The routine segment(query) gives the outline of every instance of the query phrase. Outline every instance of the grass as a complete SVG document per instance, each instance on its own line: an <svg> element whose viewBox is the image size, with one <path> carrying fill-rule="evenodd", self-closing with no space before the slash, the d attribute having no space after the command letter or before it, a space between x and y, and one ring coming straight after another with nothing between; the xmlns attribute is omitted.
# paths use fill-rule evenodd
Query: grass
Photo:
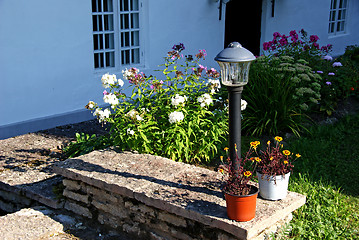
<svg viewBox="0 0 359 240"><path fill-rule="evenodd" d="M299 139L293 139L289 142L292 150L301 153L302 157L296 164L295 172L291 176L289 190L301 193L307 196L307 201L306 205L297 210L294 214L294 218L291 223L292 230L289 236L295 239L359 239L359 174L359 115L348 116L334 125L326 126L312 127L312 136L305 136Z"/></svg>

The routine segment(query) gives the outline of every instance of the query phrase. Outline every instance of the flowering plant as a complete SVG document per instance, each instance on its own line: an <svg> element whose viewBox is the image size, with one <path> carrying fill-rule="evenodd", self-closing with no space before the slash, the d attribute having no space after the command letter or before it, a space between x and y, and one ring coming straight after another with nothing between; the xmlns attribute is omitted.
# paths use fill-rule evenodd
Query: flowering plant
<svg viewBox="0 0 359 240"><path fill-rule="evenodd" d="M268 141L266 149L259 152L258 161L258 171L259 173L271 176L284 175L292 171L294 166L293 164L295 160L302 156L297 153L293 161L294 154L288 150L283 148L283 144L280 142L283 140L282 137L276 136L275 139L275 143L273 147L271 141Z"/></svg>
<svg viewBox="0 0 359 240"><path fill-rule="evenodd" d="M138 69L134 68L127 69L122 71L124 80L118 79L115 75L105 74L102 78L102 84L106 89L103 93L103 100L111 106L104 110L91 100L86 107L103 123L111 122L111 129L110 133L114 144L122 149L133 150L143 153L148 153L170 158L174 160L189 162L209 162L217 152L217 146L225 142L227 134L227 112L225 102L220 98L222 89L219 79L219 73L213 68L207 68L200 63L207 55L205 50L201 50L195 55L182 55L185 48L183 44L173 45L172 50L167 53L164 64L160 65L163 69L158 71L163 73L162 79L155 76L147 76ZM127 92L124 86L128 87ZM127 94L130 90L131 94Z"/></svg>
<svg viewBox="0 0 359 240"><path fill-rule="evenodd" d="M259 159L258 157L254 157L252 156L256 151L258 145L260 144L258 140L250 143L250 147L246 154L244 158L239 158L237 154L236 159L239 163L239 169L234 169L233 166L232 161L228 155L228 148L224 148L227 154L227 163L223 163L223 158L221 155L221 164L218 168L218 171L222 173L225 177L225 182L223 187L223 191L228 194L235 195L247 195L251 193L252 188L249 181L253 178L257 163Z"/></svg>
<svg viewBox="0 0 359 240"><path fill-rule="evenodd" d="M299 30L300 36L300 40L298 33L294 30L290 31L289 36L283 35L277 32L273 33L273 41L263 42L263 50L268 53L277 56L281 56L286 55L295 57L296 59L300 58L304 58L308 60L307 58L326 55L332 50L332 45L330 44L321 47L318 43L319 37L316 35L310 35L308 39L308 33L303 29Z"/></svg>

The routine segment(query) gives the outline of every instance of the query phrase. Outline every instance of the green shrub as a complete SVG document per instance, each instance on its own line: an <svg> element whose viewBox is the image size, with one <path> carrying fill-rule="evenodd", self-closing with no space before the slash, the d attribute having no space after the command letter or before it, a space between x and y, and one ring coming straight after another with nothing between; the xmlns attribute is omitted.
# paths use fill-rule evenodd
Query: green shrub
<svg viewBox="0 0 359 240"><path fill-rule="evenodd" d="M307 108L308 104L315 104L319 96L318 91L318 84L315 84L317 77L303 61L296 61L291 57L286 56L270 58L263 56L258 58L251 66L249 77L249 84L244 88L243 97L248 103L248 107L243 114L243 128L248 134L257 136L266 135L277 135L280 133L290 131L299 136L301 132L306 130L302 123L307 117L302 113L303 108Z"/></svg>
<svg viewBox="0 0 359 240"><path fill-rule="evenodd" d="M173 160L188 162L192 163L196 162L207 163L212 160L218 151L218 146L222 147L227 138L227 121L228 117L224 102L220 99L221 93L220 83L218 79L219 74L214 68L208 69L199 63L206 55L205 51L201 50L195 56L189 55L183 57L182 52L184 48L183 43L174 46L165 58L165 62L162 66L163 77L159 79L154 76L148 77L137 69L133 68L123 71L124 81L106 73L102 78L103 86L107 89L104 93L104 101L112 107L102 110L96 103L90 101L86 108L91 109L101 122L110 122L112 127L110 133L114 144L122 149L131 150L167 157ZM123 85L126 79L132 92L128 97L123 90Z"/></svg>

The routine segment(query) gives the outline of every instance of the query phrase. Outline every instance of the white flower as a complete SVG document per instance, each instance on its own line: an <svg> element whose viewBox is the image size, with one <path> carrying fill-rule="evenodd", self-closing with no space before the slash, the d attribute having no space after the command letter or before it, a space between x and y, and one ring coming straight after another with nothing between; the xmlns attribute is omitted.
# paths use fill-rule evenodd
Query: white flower
<svg viewBox="0 0 359 240"><path fill-rule="evenodd" d="M99 120L99 122L105 122L107 117L108 119L111 113L109 109L106 109L102 111L102 110L97 108L94 112L93 115L97 117Z"/></svg>
<svg viewBox="0 0 359 240"><path fill-rule="evenodd" d="M143 119L138 113L135 109L133 109L131 110L125 115L133 119L136 119L138 121L142 121Z"/></svg>
<svg viewBox="0 0 359 240"><path fill-rule="evenodd" d="M247 102L245 100L241 99L241 111L245 110L247 105Z"/></svg>
<svg viewBox="0 0 359 240"><path fill-rule="evenodd" d="M111 93L109 94L104 95L103 99L105 103L108 103L113 106L116 105L120 104L119 103L119 101L115 94Z"/></svg>
<svg viewBox="0 0 359 240"><path fill-rule="evenodd" d="M129 128L127 130L127 134L130 135L134 135L134 131Z"/></svg>
<svg viewBox="0 0 359 240"><path fill-rule="evenodd" d="M200 104L201 107L204 107L210 105L213 101L213 100L210 94L206 93L197 98L197 100Z"/></svg>
<svg viewBox="0 0 359 240"><path fill-rule="evenodd" d="M89 101L87 105L86 104L85 108L92 110L95 108L96 104L95 102L91 101Z"/></svg>
<svg viewBox="0 0 359 240"><path fill-rule="evenodd" d="M122 70L123 78L127 80L129 80L129 78L134 77L139 71L139 69L133 68L132 67L129 71L127 68L124 70Z"/></svg>
<svg viewBox="0 0 359 240"><path fill-rule="evenodd" d="M116 83L117 79L116 80L116 75L111 75L107 73L103 75L101 79L102 83L102 85L104 88L108 88L111 86L109 85L114 85Z"/></svg>
<svg viewBox="0 0 359 240"><path fill-rule="evenodd" d="M184 114L180 111L175 111L169 114L169 121L171 124L174 123L182 121L184 118Z"/></svg>
<svg viewBox="0 0 359 240"><path fill-rule="evenodd" d="M323 59L328 61L332 61L333 59L331 56L327 55L323 57Z"/></svg>
<svg viewBox="0 0 359 240"><path fill-rule="evenodd" d="M120 85L122 88L124 84L124 81L121 79L118 79L117 81L119 86Z"/></svg>
<svg viewBox="0 0 359 240"><path fill-rule="evenodd" d="M129 111L126 115L131 118L133 118L137 115L137 111L133 109Z"/></svg>
<svg viewBox="0 0 359 240"><path fill-rule="evenodd" d="M178 94L176 94L176 96L171 98L171 103L172 105L177 107L178 105L186 103L184 102L187 101L187 97L185 96L181 96Z"/></svg>
<svg viewBox="0 0 359 240"><path fill-rule="evenodd" d="M341 62L334 62L332 66L335 67L341 67L342 66Z"/></svg>

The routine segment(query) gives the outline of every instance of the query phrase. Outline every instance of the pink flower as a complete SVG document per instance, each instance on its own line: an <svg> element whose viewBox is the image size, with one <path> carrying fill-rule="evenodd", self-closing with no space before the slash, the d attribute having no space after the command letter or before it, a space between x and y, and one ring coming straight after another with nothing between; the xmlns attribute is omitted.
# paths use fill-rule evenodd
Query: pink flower
<svg viewBox="0 0 359 240"><path fill-rule="evenodd" d="M109 94L105 89L103 92L103 95L108 95Z"/></svg>
<svg viewBox="0 0 359 240"><path fill-rule="evenodd" d="M310 42L317 42L319 39L320 38L316 35L311 35L310 38Z"/></svg>

